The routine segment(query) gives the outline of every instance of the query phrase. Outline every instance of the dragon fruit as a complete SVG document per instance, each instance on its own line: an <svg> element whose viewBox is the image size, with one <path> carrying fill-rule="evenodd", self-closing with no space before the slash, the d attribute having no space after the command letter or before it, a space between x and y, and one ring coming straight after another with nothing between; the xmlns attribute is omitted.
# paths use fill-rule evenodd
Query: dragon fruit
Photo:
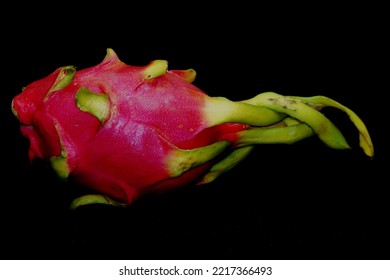
<svg viewBox="0 0 390 280"><path fill-rule="evenodd" d="M364 123L353 111L336 101L324 96L301 97L295 96L285 96L272 92L262 93L248 100L232 101L223 97L211 97L193 84L196 74L195 70L169 70L166 60L155 60L144 66L130 66L121 61L113 49L108 48L104 60L98 65L77 71L74 66L60 67L49 75L26 86L12 101L12 111L19 121L22 135L29 139L29 157L31 161L36 158L47 161L60 178L66 179L70 177L94 191L94 193L77 198L72 202L71 208L92 203L103 203L120 206L128 206L143 194L168 190L190 184L208 184L241 162L257 144L285 143L290 144L308 137L315 136L332 149L350 149L349 145L340 130L320 111L323 107L330 106L345 112L359 132L359 144L367 156L373 157L374 151L370 136Z"/></svg>

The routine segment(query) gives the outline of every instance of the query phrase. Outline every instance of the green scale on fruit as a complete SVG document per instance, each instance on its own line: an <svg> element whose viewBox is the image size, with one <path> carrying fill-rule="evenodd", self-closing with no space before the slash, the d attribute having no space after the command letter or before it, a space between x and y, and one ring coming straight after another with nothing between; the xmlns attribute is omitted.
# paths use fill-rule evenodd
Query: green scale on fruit
<svg viewBox="0 0 390 280"><path fill-rule="evenodd" d="M103 203L126 207L142 195L153 192L168 190L190 184L208 184L238 164L259 144L285 143L291 144L314 135L331 149L350 149L349 145L341 132L320 110L328 105L346 113L357 129L360 145L367 157L374 157L373 145L365 124L351 109L325 96L302 97L281 95L273 92L262 93L248 100L232 101L223 97L211 97L193 84L196 74L195 70L168 70L168 63L164 60L155 60L145 66L131 66L122 62L110 47L103 61L98 65L77 71L74 66L60 67L46 77L29 84L12 101L12 111L20 122L22 135L30 140L29 158L47 160L60 178L66 179L70 177L99 193L76 198L70 208L92 203Z"/></svg>

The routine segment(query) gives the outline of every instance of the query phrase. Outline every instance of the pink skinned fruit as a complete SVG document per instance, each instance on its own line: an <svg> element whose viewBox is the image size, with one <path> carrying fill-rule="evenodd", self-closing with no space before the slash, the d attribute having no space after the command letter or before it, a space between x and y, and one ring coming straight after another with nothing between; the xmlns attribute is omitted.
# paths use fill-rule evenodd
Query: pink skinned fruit
<svg viewBox="0 0 390 280"><path fill-rule="evenodd" d="M315 136L332 149L350 149L341 131L319 110L329 105L346 113L357 129L361 148L367 156L373 157L374 151L370 136L363 122L352 110L325 96L302 97L281 95L273 92L262 93L248 100L232 101L223 97L211 97L193 84L196 74L194 70L169 70L166 60L155 60L145 66L131 66L123 63L112 49L108 48L104 60L98 65L77 71L74 66L60 67L46 77L29 84L12 100L12 111L20 122L22 135L30 140L29 157L31 161L36 158L47 161L60 178L72 178L97 193L76 198L70 208L92 203L103 203L126 207L143 194L167 190L190 184L204 184L212 181L241 162L257 144L285 143L290 144L308 137Z"/></svg>

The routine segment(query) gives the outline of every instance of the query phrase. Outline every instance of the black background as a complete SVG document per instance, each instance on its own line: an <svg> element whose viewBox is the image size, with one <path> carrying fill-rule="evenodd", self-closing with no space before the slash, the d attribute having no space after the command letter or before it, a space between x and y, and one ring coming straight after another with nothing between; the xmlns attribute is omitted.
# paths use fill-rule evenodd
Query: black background
<svg viewBox="0 0 390 280"><path fill-rule="evenodd" d="M0 120L2 148L1 164L1 259L389 259L387 155L387 87L382 86L388 78L383 29L385 18L380 7L327 5L309 6L281 6L270 7L260 4L254 6L236 3L210 6L190 3L168 8L164 3L135 7L130 3L123 7L108 2L98 10L82 9L74 3L57 9L36 5L12 10L12 22L3 22L1 116ZM167 59L171 70L193 68L198 72L194 84L212 96L224 96L234 100L246 99L265 91L274 91L284 95L308 96L325 95L338 101L355 111L367 125L375 147L374 159L367 158L358 146L358 134L346 115L335 110L323 110L343 132L352 147L350 151L331 150L314 137L292 145L260 145L245 161L213 183L202 186L189 186L163 195L144 197L125 209L99 205L86 206L74 211L67 210L71 199L87 190L71 182L60 182L43 162L30 164L27 157L28 143L19 133L19 124L10 111L11 100L25 85L49 74L59 66L74 65L80 69L101 63L108 47L113 48L123 62L132 65L145 65L155 59Z"/></svg>

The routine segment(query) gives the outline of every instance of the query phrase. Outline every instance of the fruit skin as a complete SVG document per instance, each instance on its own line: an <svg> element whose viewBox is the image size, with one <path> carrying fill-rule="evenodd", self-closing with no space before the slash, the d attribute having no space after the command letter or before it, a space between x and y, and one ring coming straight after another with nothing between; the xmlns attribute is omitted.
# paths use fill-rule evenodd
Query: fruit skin
<svg viewBox="0 0 390 280"><path fill-rule="evenodd" d="M350 148L341 133L318 109L324 106L336 106L348 113L362 135L366 154L373 157L373 147L366 128L357 115L343 105L321 98L286 97L273 93L263 93L249 100L234 102L222 97L211 97L192 84L196 75L195 70L169 70L165 60L155 60L145 66L131 66L122 62L110 47L103 61L98 65L77 71L74 66L60 67L46 77L31 83L12 101L12 111L21 123L21 133L30 140L29 157L31 161L36 158L48 161L60 177L66 180L69 176L103 195L87 196L74 202L73 208L90 203L103 203L126 206L142 195L151 192L168 190L192 183L208 183L236 165L249 154L254 145L264 143L292 143L315 134L331 148L344 149Z"/></svg>
<svg viewBox="0 0 390 280"><path fill-rule="evenodd" d="M195 180L211 166L212 161L191 170L179 178L174 178L170 182L171 174L167 168L166 157L178 149L193 149L223 140L225 132L245 129L248 125L226 124L208 130L208 125L203 119L201 108L207 95L190 82L194 75L194 70L178 71L167 71L165 61L155 61L144 67L126 65L120 61L112 49L108 49L106 57L99 65L82 70L77 71L71 66L56 69L52 74L27 86L22 93L13 99L12 110L20 121L22 134L30 140L29 159L49 159L53 167L61 177L66 178L71 175L80 182L102 193L129 204L141 194L156 189L180 186ZM84 109L77 98L91 98L95 96L107 98L108 108L101 119ZM91 96L80 96L81 92L90 92Z"/></svg>

